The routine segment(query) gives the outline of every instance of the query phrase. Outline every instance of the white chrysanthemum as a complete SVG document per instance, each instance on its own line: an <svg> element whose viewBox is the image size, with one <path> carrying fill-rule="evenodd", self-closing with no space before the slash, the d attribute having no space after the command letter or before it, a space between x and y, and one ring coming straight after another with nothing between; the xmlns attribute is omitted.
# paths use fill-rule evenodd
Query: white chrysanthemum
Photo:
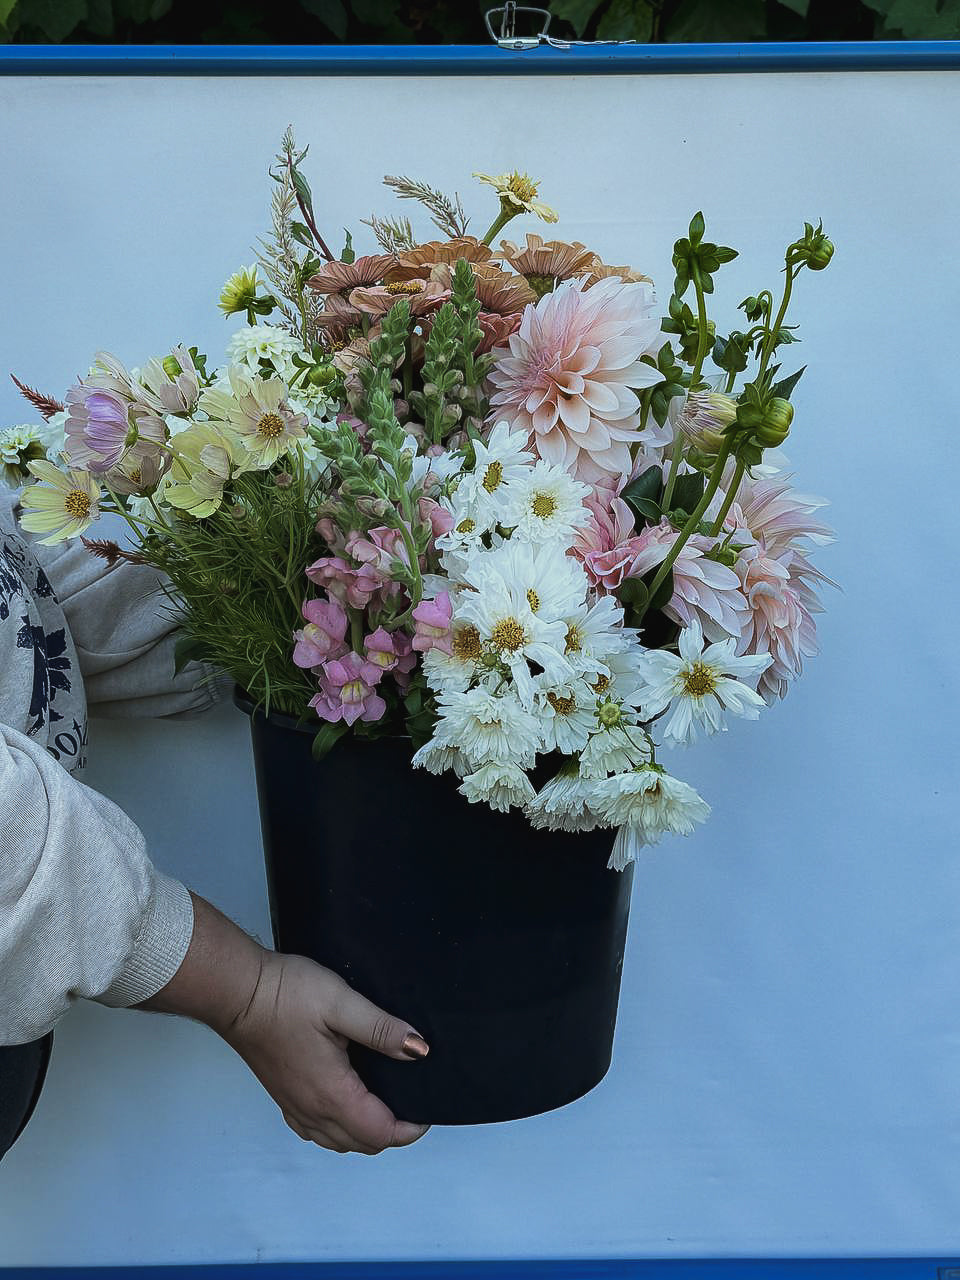
<svg viewBox="0 0 960 1280"><path fill-rule="evenodd" d="M291 357L296 353L303 359L309 358L303 349L301 343L282 327L263 324L243 326L234 332L227 345L227 354L231 364L242 365L252 374L259 375L263 372L260 360L269 360L281 378L288 381L299 372Z"/></svg>
<svg viewBox="0 0 960 1280"><path fill-rule="evenodd" d="M641 652L635 629L623 628L623 610L613 595L600 596L591 606L584 602L564 616L567 630L564 645L564 654L571 666L581 674L608 674L610 657L625 650Z"/></svg>
<svg viewBox="0 0 960 1280"><path fill-rule="evenodd" d="M754 684L771 662L770 654L735 657L736 642L733 638L703 648L703 636L698 623L680 631L678 656L663 650L649 650L642 655L639 673L644 683L640 693L644 719L654 718L670 706L670 714L664 725L664 741L679 743L694 741L701 730L708 735L725 728L724 712L728 711L743 718L756 719L765 704L759 694L740 679L744 678Z"/></svg>
<svg viewBox="0 0 960 1280"><path fill-rule="evenodd" d="M533 610L525 590L506 575L504 563L498 559L496 553L479 551L471 558L463 576L465 582L474 589L462 593L457 602L455 617L457 621L471 622L476 626L485 650L496 654L512 674L519 696L527 707L532 703L534 688L529 662L542 666L549 680L559 683L573 677L572 669L562 655L566 628L562 621L541 619Z"/></svg>
<svg viewBox="0 0 960 1280"><path fill-rule="evenodd" d="M533 455L526 450L526 435L521 432L514 432L506 421L495 423L486 441L474 440L475 464L473 470L464 474L457 491L458 500L476 510L480 522L489 525L496 524L507 511L509 487L532 469L534 461Z"/></svg>
<svg viewBox="0 0 960 1280"><path fill-rule="evenodd" d="M580 773L586 779L596 780L605 779L610 773L623 773L647 764L650 760L651 750L643 730L638 727L620 724L609 728L601 727L592 734L580 754Z"/></svg>
<svg viewBox="0 0 960 1280"><path fill-rule="evenodd" d="M422 767L431 773L439 775L449 770L453 771L461 778L474 767L467 759L461 751L456 748L437 743L436 740L431 740L419 749L412 758L412 767Z"/></svg>
<svg viewBox="0 0 960 1280"><path fill-rule="evenodd" d="M590 487L573 479L564 468L540 460L507 486L507 505L501 522L515 528L515 536L538 543L553 542L562 544L565 550L573 540L574 531L590 524L591 514L582 501L591 491Z"/></svg>
<svg viewBox="0 0 960 1280"><path fill-rule="evenodd" d="M564 548L555 544L535 544L511 537L481 556L485 572L495 571L520 594L525 598L533 613L543 621L566 621L568 617L587 611L586 599L590 583L580 562L567 555Z"/></svg>
<svg viewBox="0 0 960 1280"><path fill-rule="evenodd" d="M459 790L471 803L486 802L490 807L502 812L507 812L511 806L523 807L533 800L536 793L526 774L517 765L490 763L482 766L476 771L464 777Z"/></svg>
<svg viewBox="0 0 960 1280"><path fill-rule="evenodd" d="M434 647L423 654L422 663L425 677L431 689L442 694L466 691L474 680L482 654L482 644L479 630L471 623L454 621L452 625L452 652L448 654L438 647Z"/></svg>
<svg viewBox="0 0 960 1280"><path fill-rule="evenodd" d="M603 823L593 806L596 784L574 772L563 771L545 784L527 807L526 815L533 827L553 831L581 832L593 830Z"/></svg>
<svg viewBox="0 0 960 1280"><path fill-rule="evenodd" d="M438 717L433 740L439 745L457 748L477 765L493 762L501 764L513 763L527 768L533 764L540 744L540 728L537 718L523 707L513 690L508 688L496 696L488 688L478 687L462 692L449 692L438 696Z"/></svg>
<svg viewBox="0 0 960 1280"><path fill-rule="evenodd" d="M633 827L646 843L655 843L665 832L689 836L697 823L705 821L711 809L690 785L668 775L660 766L647 766L610 777L595 784L595 806L605 821L611 825Z"/></svg>
<svg viewBox="0 0 960 1280"><path fill-rule="evenodd" d="M28 476L27 462L45 459L47 455L47 446L42 429L32 424L19 424L0 431L0 477L9 487L18 488Z"/></svg>
<svg viewBox="0 0 960 1280"><path fill-rule="evenodd" d="M539 676L536 680L536 705L539 718L544 750L571 755L582 750L596 726L596 697L582 679L551 687Z"/></svg>
<svg viewBox="0 0 960 1280"><path fill-rule="evenodd" d="M28 486L21 498L23 513L19 523L29 532L45 534L38 541L44 545L52 545L82 533L99 518L99 483L88 472L75 469L62 471L45 458L28 462L28 469L41 483Z"/></svg>

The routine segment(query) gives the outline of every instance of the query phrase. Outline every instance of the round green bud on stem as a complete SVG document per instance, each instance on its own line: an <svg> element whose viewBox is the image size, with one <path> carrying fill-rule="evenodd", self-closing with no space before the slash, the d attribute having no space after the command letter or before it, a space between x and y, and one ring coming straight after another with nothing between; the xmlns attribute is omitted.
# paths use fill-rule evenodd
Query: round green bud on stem
<svg viewBox="0 0 960 1280"><path fill-rule="evenodd" d="M162 361L162 368L171 380L176 379L183 371L181 365L173 355L168 355Z"/></svg>

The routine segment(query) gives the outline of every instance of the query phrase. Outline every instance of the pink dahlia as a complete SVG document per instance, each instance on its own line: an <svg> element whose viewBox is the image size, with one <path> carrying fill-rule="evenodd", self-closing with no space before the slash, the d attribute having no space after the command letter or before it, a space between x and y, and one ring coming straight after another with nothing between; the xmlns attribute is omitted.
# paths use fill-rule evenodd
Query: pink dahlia
<svg viewBox="0 0 960 1280"><path fill-rule="evenodd" d="M743 549L736 566L750 611L737 648L738 654L769 654L774 661L760 676L758 691L768 705L785 696L789 682L801 674L803 658L818 653L814 613L823 611L813 583L826 580L797 549L785 548L771 554L756 544Z"/></svg>
<svg viewBox="0 0 960 1280"><path fill-rule="evenodd" d="M775 554L785 548L795 546L801 538L820 545L833 542L834 535L830 527L813 518L815 512L827 504L825 499L795 492L790 487L790 475L778 474L756 477L744 476L725 526L748 529L753 538L762 544L768 553Z"/></svg>
<svg viewBox="0 0 960 1280"><path fill-rule="evenodd" d="M587 288L581 280L567 280L524 311L519 330L512 337L489 375L495 389L491 399L494 416L530 433L530 443L541 457L592 483L604 476L620 477L629 473L632 464L630 444L635 442L639 423L637 390L660 382L663 376L640 357L658 352L667 338L661 331L650 285L611 278Z"/></svg>

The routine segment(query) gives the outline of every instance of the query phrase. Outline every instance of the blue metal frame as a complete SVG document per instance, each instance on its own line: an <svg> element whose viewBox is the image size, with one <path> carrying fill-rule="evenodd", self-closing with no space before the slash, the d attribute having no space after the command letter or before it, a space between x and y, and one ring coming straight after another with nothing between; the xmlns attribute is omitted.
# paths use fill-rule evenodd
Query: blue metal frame
<svg viewBox="0 0 960 1280"><path fill-rule="evenodd" d="M874 70L927 70L960 68L960 40L859 42L574 46L567 50L544 46L520 53L492 46L362 46L72 45L0 45L0 74L49 75L61 74L276 75L486 75L689 73L745 71Z"/></svg>
<svg viewBox="0 0 960 1280"><path fill-rule="evenodd" d="M0 45L0 75L511 75L910 70L960 69L960 41L934 41L578 46L565 50L544 46L520 53L489 46L384 46ZM327 1263L79 1268L0 1268L0 1280L960 1280L960 1258L886 1258L850 1259L646 1259Z"/></svg>
<svg viewBox="0 0 960 1280"><path fill-rule="evenodd" d="M176 1266L167 1267L0 1268L0 1280L953 1280L960 1275L960 1262L934 1258L812 1259L743 1259L706 1260L654 1259L525 1261L316 1263Z"/></svg>

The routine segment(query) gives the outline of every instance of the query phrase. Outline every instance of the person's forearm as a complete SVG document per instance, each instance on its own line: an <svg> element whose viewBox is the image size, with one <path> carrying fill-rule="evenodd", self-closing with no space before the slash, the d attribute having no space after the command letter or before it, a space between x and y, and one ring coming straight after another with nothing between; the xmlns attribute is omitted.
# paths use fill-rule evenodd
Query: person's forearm
<svg viewBox="0 0 960 1280"><path fill-rule="evenodd" d="M194 906L194 928L189 948L179 970L167 984L151 998L133 1007L149 1011L169 1013L190 1017L205 1023L223 1036L246 1009L256 990L265 953L262 947L203 898L191 893Z"/></svg>

